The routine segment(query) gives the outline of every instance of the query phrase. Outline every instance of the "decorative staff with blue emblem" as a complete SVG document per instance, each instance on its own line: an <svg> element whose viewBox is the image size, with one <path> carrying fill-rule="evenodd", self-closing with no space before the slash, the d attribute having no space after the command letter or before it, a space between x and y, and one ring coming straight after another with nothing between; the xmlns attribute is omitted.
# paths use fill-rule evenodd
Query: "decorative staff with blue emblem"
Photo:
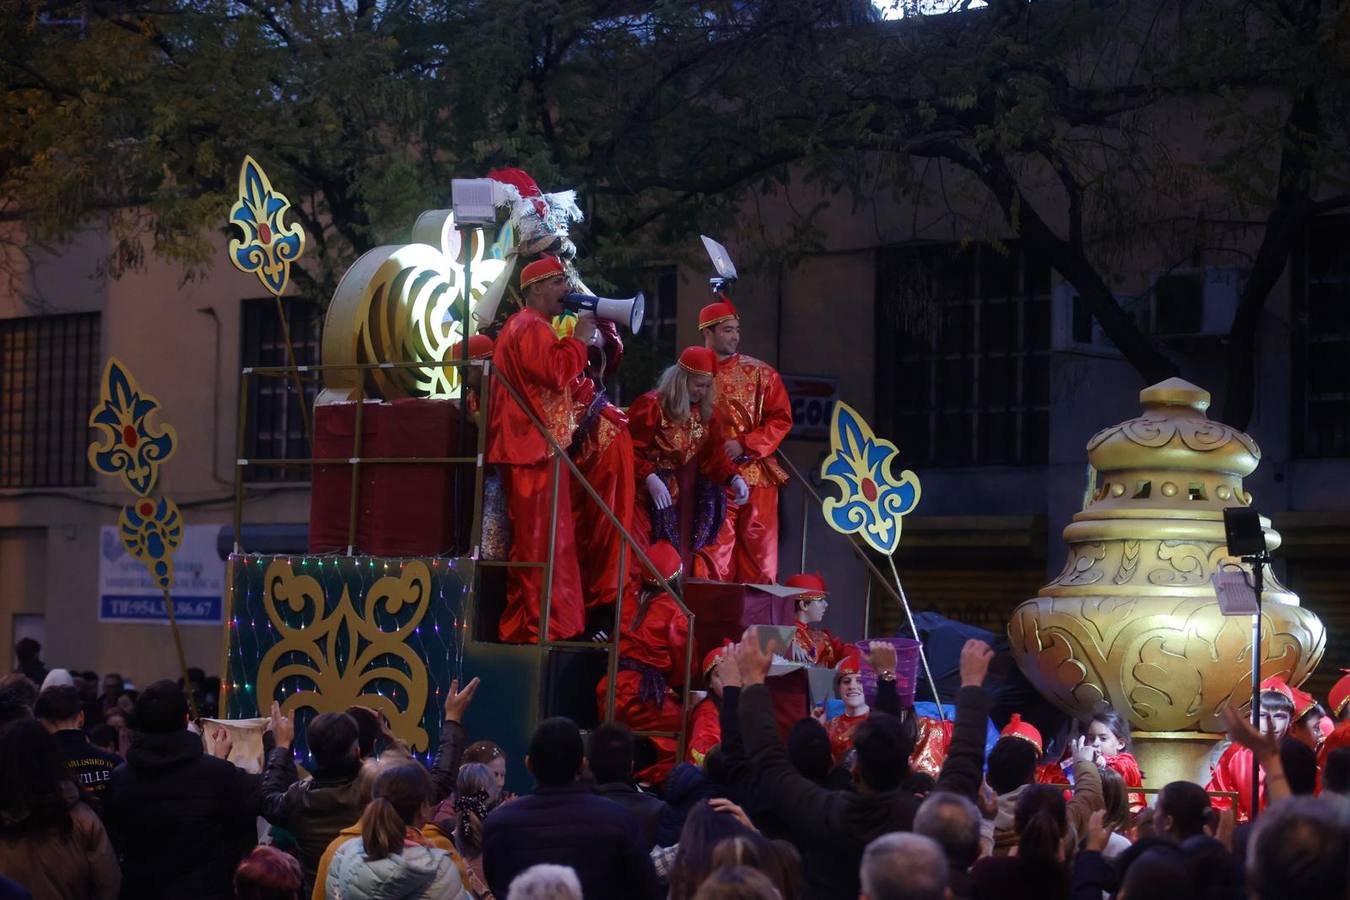
<svg viewBox="0 0 1350 900"><path fill-rule="evenodd" d="M185 687L189 684L186 661L171 594L174 581L173 557L183 538L183 517L177 505L167 496L152 497L160 467L177 449L176 429L166 423L154 427L149 418L161 406L156 398L142 391L126 366L114 357L105 366L99 402L90 413L88 425L98 434L87 450L87 458L97 473L118 478L138 499L123 507L118 518L118 534L128 554L145 565L157 585L161 589ZM188 698L194 720L198 716L194 697L189 689Z"/></svg>
<svg viewBox="0 0 1350 900"><path fill-rule="evenodd" d="M273 295L299 405L306 437L312 449L313 439L308 408L295 352L281 297L289 285L291 264L302 255L305 245L305 233L299 224L286 225L284 217L291 204L287 197L274 189L262 167L250 156L245 156L240 170L237 199L230 212L229 223L240 231L242 238L231 238L228 255L232 264L242 272L255 274L264 287Z"/></svg>
<svg viewBox="0 0 1350 900"><path fill-rule="evenodd" d="M943 717L942 704L894 560L900 541L903 517L916 507L921 495L919 478L910 470L902 470L897 477L892 472L892 464L900 452L893 443L877 437L862 416L846 403L839 401L834 404L830 428L831 452L821 465L821 478L835 483L840 489L840 499L826 498L821 508L827 523L839 533L858 534L868 545L888 559L902 607L915 638L920 641L919 656L939 713Z"/></svg>

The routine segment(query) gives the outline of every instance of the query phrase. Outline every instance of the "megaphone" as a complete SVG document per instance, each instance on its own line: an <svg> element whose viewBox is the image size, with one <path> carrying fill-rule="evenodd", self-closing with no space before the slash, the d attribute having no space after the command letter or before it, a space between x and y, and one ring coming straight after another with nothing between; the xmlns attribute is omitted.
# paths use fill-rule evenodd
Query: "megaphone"
<svg viewBox="0 0 1350 900"><path fill-rule="evenodd" d="M636 333L640 330L643 320L645 305L644 293L640 292L632 298L617 299L598 297L593 295L573 292L563 296L561 300L564 307L576 311L587 311L600 318L628 325L631 332Z"/></svg>

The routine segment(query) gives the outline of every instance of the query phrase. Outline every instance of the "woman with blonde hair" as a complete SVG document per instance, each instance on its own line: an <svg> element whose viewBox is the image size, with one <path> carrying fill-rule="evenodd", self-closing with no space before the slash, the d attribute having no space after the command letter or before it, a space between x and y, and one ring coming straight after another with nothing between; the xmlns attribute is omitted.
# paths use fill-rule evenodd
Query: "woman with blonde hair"
<svg viewBox="0 0 1350 900"><path fill-rule="evenodd" d="M664 540L676 547L685 560L716 538L724 518L729 488L732 503L744 503L750 490L725 451L724 433L713 413L713 380L717 363L715 353L703 347L690 347L681 353L678 363L663 372L656 389L639 396L628 410L629 427L634 447L636 480L645 485L646 503L640 495L634 506L634 536L646 545ZM641 576L635 565L631 570L634 576Z"/></svg>

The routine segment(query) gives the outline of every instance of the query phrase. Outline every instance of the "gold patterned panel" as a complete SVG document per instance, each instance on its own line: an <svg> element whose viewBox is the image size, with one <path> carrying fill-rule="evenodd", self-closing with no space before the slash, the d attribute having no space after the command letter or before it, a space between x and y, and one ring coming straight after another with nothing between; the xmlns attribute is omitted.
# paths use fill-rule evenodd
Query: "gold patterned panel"
<svg viewBox="0 0 1350 900"><path fill-rule="evenodd" d="M277 558L268 565L264 578L264 608L280 639L260 661L257 678L257 698L263 715L284 679L298 676L311 682L312 689L298 691L284 698L281 709L290 714L305 706L320 712L340 711L354 705L368 706L384 712L395 731L415 749L428 750L428 735L419 722L428 697L428 677L425 662L405 643L425 617L431 600L431 573L425 561L409 560L400 575L381 577L371 586L358 609L346 586L331 610L317 579L294 572L286 561ZM400 706L390 695L364 692L379 679L399 684L406 696L406 706ZM396 629L385 631L373 619L375 611L382 608L388 615L399 616ZM300 627L293 627L282 612L283 605L302 617ZM303 661L284 661L292 652L301 654ZM345 645L349 655L342 661L337 648ZM392 664L400 660L407 668Z"/></svg>

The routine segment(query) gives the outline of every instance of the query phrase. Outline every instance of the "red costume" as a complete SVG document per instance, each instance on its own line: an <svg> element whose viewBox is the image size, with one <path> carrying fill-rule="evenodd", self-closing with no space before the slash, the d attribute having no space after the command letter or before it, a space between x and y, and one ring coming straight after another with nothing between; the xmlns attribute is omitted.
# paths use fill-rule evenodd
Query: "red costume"
<svg viewBox="0 0 1350 900"><path fill-rule="evenodd" d="M512 533L510 556L512 562L547 562L550 529L549 516L553 493L551 447L501 381L507 380L559 444L565 448L571 443L577 415L570 390L586 364L586 345L573 338L557 339L545 314L528 307L510 316L494 344L495 377L492 381L487 460L500 466ZM565 465L559 467L558 500L548 639L566 639L584 630L584 609L574 542L569 471ZM539 637L543 579L538 567L511 567L508 571L507 603L498 630L502 642L534 643ZM562 262L550 256L524 267L521 277L522 289L537 281L563 275Z"/></svg>
<svg viewBox="0 0 1350 900"><path fill-rule="evenodd" d="M1253 768L1255 761L1253 752L1235 743L1227 747L1211 770L1211 780L1206 786L1207 791L1231 791L1238 795L1234 810L1238 823L1249 821L1253 810L1252 783ZM1266 679L1260 686L1261 692L1276 692L1282 694L1294 702L1293 692L1282 678L1277 676ZM1261 768L1258 772L1259 810L1267 807L1267 797L1265 789L1265 771ZM1212 806L1221 810L1229 808L1230 802L1227 798L1212 798Z"/></svg>
<svg viewBox="0 0 1350 900"><path fill-rule="evenodd" d="M1143 788L1142 773L1134 756L1126 751L1112 756L1103 756L1104 766L1118 773L1128 788ZM1041 784L1066 785L1070 783L1061 760L1061 764L1049 763L1038 766L1036 773L1036 782ZM1146 795L1131 791L1128 796L1131 811L1137 813L1147 806ZM1065 760L1070 757L1066 753Z"/></svg>
<svg viewBox="0 0 1350 900"><path fill-rule="evenodd" d="M579 424L572 445L572 457L584 477L599 494L625 528L631 529L634 503L634 456L627 416L608 400L599 377L583 377L578 382L573 395L577 402ZM606 514L585 489L578 484L573 486L573 507L578 560L581 573L583 594L586 607L611 605L617 600L619 589L619 560L623 537ZM606 375L613 373L622 354L622 343L612 322L599 320L596 327L605 338ZM636 573L638 568L630 548L627 557L627 573Z"/></svg>
<svg viewBox="0 0 1350 900"><path fill-rule="evenodd" d="M801 612L799 607L796 629L787 655L791 659L829 668L835 667L845 654L845 644L825 629L801 620ZM802 589L800 593L794 595L793 600L798 604L829 597L823 578L815 574L804 573L788 577L785 583L786 587Z"/></svg>
<svg viewBox="0 0 1350 900"><path fill-rule="evenodd" d="M716 419L705 421L696 406L683 421L669 418L657 391L650 391L637 398L628 410L635 465L635 484L644 483L649 475L656 474L666 486L672 501L666 510L657 510L649 495L634 504L634 536L641 542L665 540L676 546L686 560L715 538L726 505L723 489L738 473L724 453L722 431ZM689 356L710 371L691 370L698 374L709 374L715 360L711 351L691 347L681 355L681 366Z"/></svg>
<svg viewBox="0 0 1350 900"><path fill-rule="evenodd" d="M691 712L690 717L687 761L702 767L706 755L721 742L720 715L720 699L710 690L707 697L698 703ZM729 645L725 644L714 649L705 655L701 672L707 678Z"/></svg>
<svg viewBox="0 0 1350 900"><path fill-rule="evenodd" d="M1346 674L1334 685L1328 696L1328 712L1331 719L1338 719L1350 703L1350 674ZM1335 725L1334 729L1325 739L1319 751L1319 773L1326 763L1327 755L1334 749L1350 745L1350 719Z"/></svg>
<svg viewBox="0 0 1350 900"><path fill-rule="evenodd" d="M682 686L689 632L688 619L672 596L656 587L657 581L647 573L641 598L629 595L622 608L619 644L619 670L616 677L614 718L638 732L649 731L679 733L684 711L682 704L670 685ZM674 764L677 744L675 737L649 736L658 749L658 763L638 773L642 780L661 783ZM677 578L682 570L678 551L666 542L651 545L647 553L667 582ZM604 720L608 680L607 676L597 685L597 699L600 715Z"/></svg>
<svg viewBox="0 0 1350 900"><path fill-rule="evenodd" d="M751 357L739 354L719 363L715 379L717 417L728 440L739 440L743 453L734 461L750 489L748 502L728 507L725 520L713 544L705 552L694 572L712 580L768 584L777 581L778 533L778 490L789 479L773 455L792 427L791 403L780 376L770 365ZM728 300L706 306L700 314L700 331L739 316Z"/></svg>
<svg viewBox="0 0 1350 900"><path fill-rule="evenodd" d="M940 721L922 715L918 720L918 738L909 760L910 771L921 772L937 779L945 762L952 740L955 722L951 719Z"/></svg>
<svg viewBox="0 0 1350 900"><path fill-rule="evenodd" d="M870 715L870 708L868 712L858 715L841 714L826 722L826 730L829 737L833 762L836 766L840 764L844 756L852 746L853 740L853 733L860 724L868 719Z"/></svg>

